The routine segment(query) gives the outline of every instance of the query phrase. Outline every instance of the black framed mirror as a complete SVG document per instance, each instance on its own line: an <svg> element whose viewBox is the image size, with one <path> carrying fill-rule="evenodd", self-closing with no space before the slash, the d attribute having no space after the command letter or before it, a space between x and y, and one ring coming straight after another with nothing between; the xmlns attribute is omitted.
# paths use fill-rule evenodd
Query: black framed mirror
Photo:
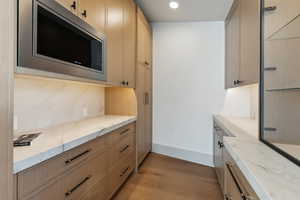
<svg viewBox="0 0 300 200"><path fill-rule="evenodd" d="M300 166L300 1L288 0L284 1L268 0L262 0L261 11L261 54L260 93L260 140L281 154Z"/></svg>

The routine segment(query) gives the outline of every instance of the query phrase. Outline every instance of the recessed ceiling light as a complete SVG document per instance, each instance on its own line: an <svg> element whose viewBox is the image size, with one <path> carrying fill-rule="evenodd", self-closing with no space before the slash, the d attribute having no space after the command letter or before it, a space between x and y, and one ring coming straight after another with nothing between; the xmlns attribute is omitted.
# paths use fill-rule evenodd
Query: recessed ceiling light
<svg viewBox="0 0 300 200"><path fill-rule="evenodd" d="M175 9L177 9L179 7L179 3L177 2L173 1L169 3L170 8Z"/></svg>

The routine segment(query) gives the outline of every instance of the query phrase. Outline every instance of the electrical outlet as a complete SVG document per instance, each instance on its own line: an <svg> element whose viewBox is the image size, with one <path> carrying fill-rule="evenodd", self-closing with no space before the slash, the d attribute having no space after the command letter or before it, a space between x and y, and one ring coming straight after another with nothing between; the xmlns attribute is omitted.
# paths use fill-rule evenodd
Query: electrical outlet
<svg viewBox="0 0 300 200"><path fill-rule="evenodd" d="M13 127L14 130L18 130L18 116L14 116Z"/></svg>
<svg viewBox="0 0 300 200"><path fill-rule="evenodd" d="M83 108L83 117L87 117L88 113L87 112L87 108Z"/></svg>

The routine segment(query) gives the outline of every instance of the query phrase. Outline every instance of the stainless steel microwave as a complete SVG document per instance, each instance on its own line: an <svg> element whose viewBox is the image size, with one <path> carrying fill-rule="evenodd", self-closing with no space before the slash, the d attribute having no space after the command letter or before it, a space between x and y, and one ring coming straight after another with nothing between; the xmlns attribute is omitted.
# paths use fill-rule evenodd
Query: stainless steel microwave
<svg viewBox="0 0 300 200"><path fill-rule="evenodd" d="M106 39L104 34L98 32L83 20L72 13L54 0L19 0L18 31L18 67L28 68L57 73L70 75L85 78L106 81Z"/></svg>

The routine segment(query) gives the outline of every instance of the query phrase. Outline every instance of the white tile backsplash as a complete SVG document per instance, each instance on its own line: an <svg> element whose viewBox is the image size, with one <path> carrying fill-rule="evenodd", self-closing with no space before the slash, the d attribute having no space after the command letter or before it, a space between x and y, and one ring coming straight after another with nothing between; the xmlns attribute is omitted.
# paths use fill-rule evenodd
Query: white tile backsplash
<svg viewBox="0 0 300 200"><path fill-rule="evenodd" d="M14 126L19 131L38 129L56 125L67 122L79 120L87 117L91 117L104 114L105 104L105 91L103 86L93 84L59 80L55 80L29 77L16 77L15 82L14 115L16 120Z"/></svg>

